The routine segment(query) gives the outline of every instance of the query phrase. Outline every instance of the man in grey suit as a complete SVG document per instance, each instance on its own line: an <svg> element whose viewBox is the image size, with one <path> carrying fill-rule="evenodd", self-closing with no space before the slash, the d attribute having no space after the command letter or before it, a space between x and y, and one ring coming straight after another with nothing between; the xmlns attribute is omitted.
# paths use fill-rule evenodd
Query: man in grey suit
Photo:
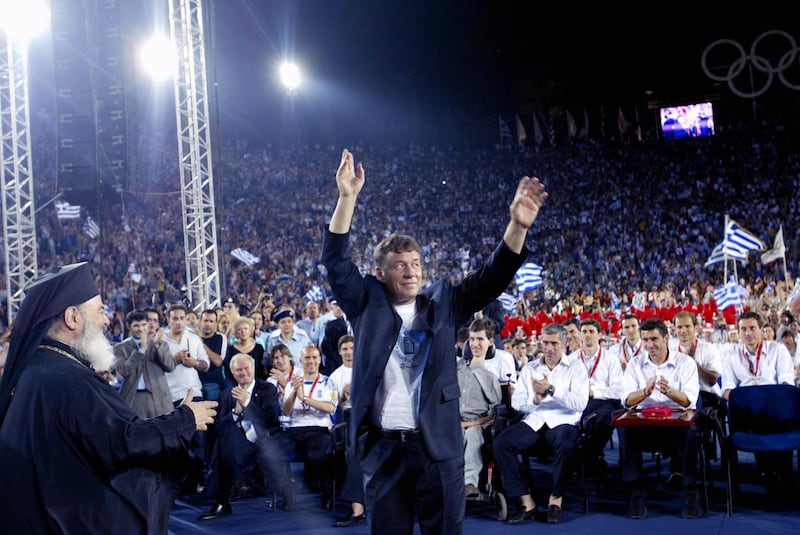
<svg viewBox="0 0 800 535"><path fill-rule="evenodd" d="M153 333L148 332L148 314L140 309L127 313L126 320L131 336L114 346L115 361L114 366L117 372L124 380L119 394L140 418L149 418L171 413L173 409L170 390L166 381L165 372L175 370L176 363L167 346L162 340L163 332L159 329Z"/></svg>

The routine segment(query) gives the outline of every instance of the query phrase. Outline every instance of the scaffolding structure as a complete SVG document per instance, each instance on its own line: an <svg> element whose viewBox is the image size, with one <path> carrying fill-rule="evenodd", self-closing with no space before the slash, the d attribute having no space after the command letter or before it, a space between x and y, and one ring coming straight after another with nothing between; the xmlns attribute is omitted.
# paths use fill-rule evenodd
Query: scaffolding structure
<svg viewBox="0 0 800 535"><path fill-rule="evenodd" d="M6 286L8 293L8 318L10 323L16 314L24 296L24 289L37 278L38 272L32 163L29 130L29 113L27 63L27 43L20 42L4 32L0 37L0 150L2 192L3 246Z"/></svg>
<svg viewBox="0 0 800 535"><path fill-rule="evenodd" d="M178 142L187 285L187 292L192 307L198 311L220 305L220 283L216 229L211 144L203 21L202 0L169 0L171 40L177 52L177 71L174 82Z"/></svg>

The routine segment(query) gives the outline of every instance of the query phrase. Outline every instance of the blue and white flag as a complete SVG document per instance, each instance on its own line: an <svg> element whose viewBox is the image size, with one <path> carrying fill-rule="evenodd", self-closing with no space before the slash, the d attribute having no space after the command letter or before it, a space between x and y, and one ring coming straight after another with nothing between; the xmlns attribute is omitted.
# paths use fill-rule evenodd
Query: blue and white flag
<svg viewBox="0 0 800 535"><path fill-rule="evenodd" d="M726 225L724 242L730 247L737 248L745 252L756 250L764 250L767 248L765 243L754 235L741 227L733 219L728 219Z"/></svg>
<svg viewBox="0 0 800 535"><path fill-rule="evenodd" d="M511 315L515 314L519 298L506 292L503 292L497 299L501 302L503 308L507 313Z"/></svg>
<svg viewBox="0 0 800 535"><path fill-rule="evenodd" d="M316 301L318 302L325 301L325 293L323 288L316 284L303 296L306 302Z"/></svg>
<svg viewBox="0 0 800 535"><path fill-rule="evenodd" d="M57 201L53 204L55 204L57 216L58 220L79 219L81 211L81 206L77 205L72 205L66 201Z"/></svg>
<svg viewBox="0 0 800 535"><path fill-rule="evenodd" d="M713 296L719 310L723 310L731 306L741 306L741 302L739 292L735 281L731 281L723 287L718 288L714 290Z"/></svg>
<svg viewBox="0 0 800 535"><path fill-rule="evenodd" d="M704 265L706 268L714 264L722 262L728 259L741 260L747 260L747 252L742 250L736 246L733 246L723 241L714 247L710 256Z"/></svg>
<svg viewBox="0 0 800 535"><path fill-rule="evenodd" d="M100 236L100 228L98 224L88 215L83 225L83 231L89 238L94 239Z"/></svg>
<svg viewBox="0 0 800 535"><path fill-rule="evenodd" d="M253 254L243 248L237 248L231 251L231 255L235 258L239 260L248 266L253 266L261 261L260 257Z"/></svg>
<svg viewBox="0 0 800 535"><path fill-rule="evenodd" d="M543 284L543 280L541 276L542 271L542 267L532 262L527 262L521 267L515 275L515 280L521 295L528 291L541 287Z"/></svg>

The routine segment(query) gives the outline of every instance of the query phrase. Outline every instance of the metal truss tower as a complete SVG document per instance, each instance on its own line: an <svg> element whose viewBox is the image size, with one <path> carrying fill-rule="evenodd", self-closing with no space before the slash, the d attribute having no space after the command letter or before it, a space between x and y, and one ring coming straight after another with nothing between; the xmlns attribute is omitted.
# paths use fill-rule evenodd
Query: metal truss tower
<svg viewBox="0 0 800 535"><path fill-rule="evenodd" d="M31 168L32 164L29 130L29 113L27 67L27 44L18 41L4 32L0 37L0 137L2 141L0 148L2 191L3 238L6 284L8 291L8 318L12 321L22 301L25 287L37 277L38 273L33 181Z"/></svg>
<svg viewBox="0 0 800 535"><path fill-rule="evenodd" d="M205 49L204 42L202 0L169 0L171 39L178 56L175 84L177 129L178 138L187 286L192 306L195 310L218 306L220 286L213 180Z"/></svg>

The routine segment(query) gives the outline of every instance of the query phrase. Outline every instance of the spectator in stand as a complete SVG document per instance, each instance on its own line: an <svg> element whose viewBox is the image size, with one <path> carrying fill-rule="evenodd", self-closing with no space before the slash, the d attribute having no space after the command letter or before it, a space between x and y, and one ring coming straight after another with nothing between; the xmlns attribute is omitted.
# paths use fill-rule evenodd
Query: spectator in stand
<svg viewBox="0 0 800 535"><path fill-rule="evenodd" d="M271 348L269 355L271 366L268 371L268 381L276 385L279 395L281 406L283 406L285 389L287 384L291 382L295 376L302 376L302 368L295 368L291 350L284 344L278 343Z"/></svg>
<svg viewBox="0 0 800 535"><path fill-rule="evenodd" d="M332 318L326 322L320 348L323 356L323 373L331 373L343 364L343 358L338 349L338 342L343 336L351 333L351 327L336 299L332 298L329 302L330 313Z"/></svg>
<svg viewBox="0 0 800 535"><path fill-rule="evenodd" d="M281 343L287 346L292 353L294 364L298 368L302 367L300 360L304 348L312 344L311 340L305 331L296 326L295 321L296 316L293 307L286 305L282 305L273 312L272 319L278 326L276 330L270 333L268 340L268 353L276 344ZM269 367L269 362L263 362L264 367Z"/></svg>
<svg viewBox="0 0 800 535"><path fill-rule="evenodd" d="M236 338L229 353L241 353L250 355L259 364L256 376L261 379L267 379L266 370L264 365L265 357L265 352L262 346L256 342L254 335L255 325L253 320L248 317L238 317L233 323L232 328ZM225 369L230 369L229 362L225 364ZM232 377L228 382L230 383L233 379Z"/></svg>
<svg viewBox="0 0 800 535"><path fill-rule="evenodd" d="M315 345L319 345L320 339L324 333L324 326L322 321L320 321L320 309L318 301L309 301L304 308L304 317L296 322L297 327L303 329Z"/></svg>
<svg viewBox="0 0 800 535"><path fill-rule="evenodd" d="M175 369L176 363L163 340L163 331L159 328L152 337L148 337L148 314L141 310L135 310L128 313L127 322L131 336L114 346L114 369L124 380L119 394L140 418L151 418L171 413L174 409L171 394L165 374Z"/></svg>
<svg viewBox="0 0 800 535"><path fill-rule="evenodd" d="M620 342L613 345L608 349L608 353L617 356L620 362L623 372L629 360L639 355L643 350L643 344L641 340L639 330L640 320L635 314L629 313L622 317L621 323L623 338Z"/></svg>

